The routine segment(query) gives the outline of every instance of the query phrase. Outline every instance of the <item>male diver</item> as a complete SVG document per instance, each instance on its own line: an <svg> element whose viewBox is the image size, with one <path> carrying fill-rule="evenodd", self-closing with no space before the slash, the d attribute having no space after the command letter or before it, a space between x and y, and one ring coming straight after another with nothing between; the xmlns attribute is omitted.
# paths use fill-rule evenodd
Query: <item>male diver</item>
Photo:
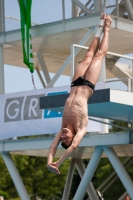
<svg viewBox="0 0 133 200"><path fill-rule="evenodd" d="M58 167L69 157L70 157L73 152L78 146L83 137L86 133L86 130L88 122L88 116L87 101L92 95L94 91L96 82L97 82L100 72L103 59L108 49L108 41L110 28L112 20L109 15L103 14L101 17L99 25L98 30L83 60L79 65L76 70L71 84L71 89L69 97L66 101L62 118L62 124L61 128L59 132L55 137L49 150L47 162L47 166L50 171L55 173L60 174ZM53 160L55 154L58 146L61 141L61 144L66 150L59 160L54 163ZM103 33L102 39L100 43L100 38Z"/></svg>

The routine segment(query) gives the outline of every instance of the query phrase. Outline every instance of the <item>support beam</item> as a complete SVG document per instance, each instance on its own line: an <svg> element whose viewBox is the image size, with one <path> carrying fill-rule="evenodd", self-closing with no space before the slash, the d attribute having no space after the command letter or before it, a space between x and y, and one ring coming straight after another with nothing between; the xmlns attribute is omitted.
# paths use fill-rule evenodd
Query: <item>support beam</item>
<svg viewBox="0 0 133 200"><path fill-rule="evenodd" d="M123 200L126 196L127 195L129 194L126 192L117 200Z"/></svg>
<svg viewBox="0 0 133 200"><path fill-rule="evenodd" d="M4 76L4 62L3 49L3 45L0 45L0 94L4 94L5 93L5 89Z"/></svg>
<svg viewBox="0 0 133 200"><path fill-rule="evenodd" d="M117 149L117 145L120 152L123 156L127 156L127 151L126 154L124 152L120 151L120 146L123 145L125 145L127 149L128 147L127 145L133 144L133 135L127 132L116 132L118 133L102 134L96 134L94 135L88 134L84 136L79 146L79 148L82 147L92 147L100 145L103 146L107 145L112 146L112 145L116 147L114 148ZM15 140L4 140L0 142L0 151L10 152L15 153L15 151L20 152L24 151L26 153L27 151L27 154L29 149L29 156L32 149L34 153L34 150L41 150L45 148L45 149L49 149L51 145L54 138L54 137L47 137L42 138L27 139ZM88 157L92 155L92 151L91 154L86 157ZM59 148L61 148L61 145L59 145ZM57 154L56 153L58 159L58 152ZM47 151L45 155L47 156ZM43 151L43 155L44 157L44 153Z"/></svg>
<svg viewBox="0 0 133 200"><path fill-rule="evenodd" d="M5 11L4 6L4 0L0 0L0 33L6 32L5 31L5 14L4 9Z"/></svg>
<svg viewBox="0 0 133 200"><path fill-rule="evenodd" d="M93 14L76 18L68 19L61 21L48 24L37 26L32 27L32 38L53 34L60 33L68 31L71 31L79 29L91 27L98 26L99 22L100 14L98 13L94 13L96 14ZM111 28L116 28L120 30L125 31L125 30L130 33L133 33L133 28L132 30L133 23L132 21L124 19L125 18L117 18L114 16L112 16L112 21ZM21 31L19 30L15 30L13 31L7 32L3 34L0 34L0 44L8 43L13 42L19 40L21 40ZM65 27L64 25L65 22Z"/></svg>
<svg viewBox="0 0 133 200"><path fill-rule="evenodd" d="M61 21L45 24L38 26L33 26L32 29L32 38L48 35L61 33L74 30L91 27L98 25L99 23L100 14L99 13L95 14L93 12L93 14L76 18L66 19ZM21 40L21 30L13 30L15 31L10 31L5 33L1 35L0 36L0 44L9 43L14 41ZM132 31L131 28L130 31ZM65 23L65 27L64 25Z"/></svg>
<svg viewBox="0 0 133 200"><path fill-rule="evenodd" d="M20 176L16 167L13 162L11 157L9 153L1 152L2 157L10 174L15 185L21 199L24 200L30 200L29 196L27 192Z"/></svg>
<svg viewBox="0 0 133 200"><path fill-rule="evenodd" d="M115 175L116 175L116 172L115 171L111 173L103 182L96 190L96 191L101 190L102 187ZM123 164L123 165L129 161L130 157L127 157L122 164Z"/></svg>
<svg viewBox="0 0 133 200"><path fill-rule="evenodd" d="M131 88L132 88L131 84L131 80L133 79L129 78L128 79L128 92L131 92Z"/></svg>
<svg viewBox="0 0 133 200"><path fill-rule="evenodd" d="M38 67L35 68L39 78L41 82L43 87L45 88L46 86L43 79Z"/></svg>
<svg viewBox="0 0 133 200"><path fill-rule="evenodd" d="M70 165L67 177L65 186L63 194L62 200L68 200L71 186L73 176L75 165L76 160L74 159L72 159Z"/></svg>
<svg viewBox="0 0 133 200"><path fill-rule="evenodd" d="M102 1L100 0L94 0L94 12L97 13L101 13L102 5Z"/></svg>
<svg viewBox="0 0 133 200"><path fill-rule="evenodd" d="M111 180L107 186L102 190L102 194L103 193L115 182L116 179L117 181L118 177L117 175L113 180ZM133 160L131 160L125 167L126 170L133 162Z"/></svg>
<svg viewBox="0 0 133 200"><path fill-rule="evenodd" d="M106 8L108 4L108 1L110 0L104 0L104 2L102 6L101 11L103 13L105 13Z"/></svg>
<svg viewBox="0 0 133 200"><path fill-rule="evenodd" d="M88 118L88 119L93 121L102 123L107 125L111 125L109 126L120 128L124 130L129 131L131 130L132 131L132 129L130 129L130 126L129 128L117 125L109 123L105 121L99 120L89 117Z"/></svg>
<svg viewBox="0 0 133 200"><path fill-rule="evenodd" d="M87 192L91 200L99 200L99 199L94 188L92 183L90 182L89 182L87 190ZM83 163L81 159L76 159L76 167L78 171L81 178L82 180L85 170L85 168Z"/></svg>
<svg viewBox="0 0 133 200"><path fill-rule="evenodd" d="M62 0L62 12L63 20L65 20L65 5L64 0Z"/></svg>
<svg viewBox="0 0 133 200"><path fill-rule="evenodd" d="M83 177L81 181L77 191L75 195L73 200L79 200L83 199L84 196L86 191L87 191L87 189L88 185L92 178L94 174L98 164L102 155L103 151L101 147L96 147L90 160L85 172Z"/></svg>
<svg viewBox="0 0 133 200"><path fill-rule="evenodd" d="M109 159L111 163L119 177L126 189L132 199L133 199L133 183L125 169L117 156L114 150L112 149L114 148L108 147L103 147L104 152L105 152Z"/></svg>
<svg viewBox="0 0 133 200"><path fill-rule="evenodd" d="M38 59L43 72L44 76L46 80L47 84L49 83L51 79L49 73L45 62L41 53L37 53L37 57Z"/></svg>
<svg viewBox="0 0 133 200"><path fill-rule="evenodd" d="M120 1L116 0L116 16L119 17L119 2Z"/></svg>
<svg viewBox="0 0 133 200"><path fill-rule="evenodd" d="M80 16L79 15L79 9L77 5L73 2L72 3L72 18Z"/></svg>
<svg viewBox="0 0 133 200"><path fill-rule="evenodd" d="M49 84L48 82L47 88L52 87L53 87L54 84L66 68L67 68L71 61L71 54L66 60L62 66L58 71L50 82ZM91 28L85 35L81 40L79 43L79 45L83 45L87 42L89 37L93 34L93 28ZM79 51L80 49L79 49L75 52L75 56Z"/></svg>
<svg viewBox="0 0 133 200"><path fill-rule="evenodd" d="M85 6L78 0L72 0L72 2L82 9L86 14L91 14L93 12L90 10Z"/></svg>
<svg viewBox="0 0 133 200"><path fill-rule="evenodd" d="M133 59L132 62L132 81L131 92L133 92Z"/></svg>
<svg viewBox="0 0 133 200"><path fill-rule="evenodd" d="M130 20L133 20L133 8L130 0L124 0L125 7L128 14Z"/></svg>

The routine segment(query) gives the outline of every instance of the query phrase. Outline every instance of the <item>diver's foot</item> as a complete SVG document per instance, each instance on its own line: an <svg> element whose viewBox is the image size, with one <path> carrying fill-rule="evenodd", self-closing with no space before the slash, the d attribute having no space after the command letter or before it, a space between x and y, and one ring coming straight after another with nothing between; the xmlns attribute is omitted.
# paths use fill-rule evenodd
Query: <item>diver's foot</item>
<svg viewBox="0 0 133 200"><path fill-rule="evenodd" d="M104 32L109 31L110 31L111 24L112 22L112 18L108 15L107 14L104 24Z"/></svg>
<svg viewBox="0 0 133 200"><path fill-rule="evenodd" d="M106 14L103 14L100 19L99 26L100 27L104 27L105 20L106 18Z"/></svg>

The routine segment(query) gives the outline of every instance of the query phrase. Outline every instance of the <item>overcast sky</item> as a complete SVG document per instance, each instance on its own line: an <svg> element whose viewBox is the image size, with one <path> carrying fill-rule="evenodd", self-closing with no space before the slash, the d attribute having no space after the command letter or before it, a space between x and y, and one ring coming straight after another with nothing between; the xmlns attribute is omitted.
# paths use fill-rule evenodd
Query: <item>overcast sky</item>
<svg viewBox="0 0 133 200"><path fill-rule="evenodd" d="M33 86L31 78L31 74L28 68L25 68L17 67L9 65L5 65L4 67L5 77L5 93L9 93L18 92L24 91L33 90ZM70 84L70 77L62 75L57 81L54 86L56 87L61 86L71 85ZM43 87L36 72L36 70L33 74L35 83L36 89L43 89ZM55 74L50 73L51 79L54 75ZM43 73L41 71L41 73L43 77Z"/></svg>
<svg viewBox="0 0 133 200"><path fill-rule="evenodd" d="M32 7L32 22L38 23L39 24L48 23L54 21L62 20L62 0L50 0L52 1L46 0L38 0L40 1L33 0ZM23 68L5 65L4 70L5 68L5 93L19 92L24 91L32 90L34 88L33 87L31 79L31 74L28 68ZM5 0L5 14L6 16L10 16L14 18L20 18L20 15L19 8L17 0ZM8 31L21 28L20 27L20 21L7 18L6 19L6 30ZM62 76L61 77L54 86L61 86L70 85L70 77ZM67 18L71 18L71 0L65 0L65 17ZM35 70L34 74L35 84L37 89L42 89L43 87L40 81L36 72ZM109 5L115 4L115 0L109 0ZM87 1L88 0L81 0L81 1L84 5ZM53 75L55 74L50 74L51 77L55 76ZM129 56L133 56L133 54Z"/></svg>

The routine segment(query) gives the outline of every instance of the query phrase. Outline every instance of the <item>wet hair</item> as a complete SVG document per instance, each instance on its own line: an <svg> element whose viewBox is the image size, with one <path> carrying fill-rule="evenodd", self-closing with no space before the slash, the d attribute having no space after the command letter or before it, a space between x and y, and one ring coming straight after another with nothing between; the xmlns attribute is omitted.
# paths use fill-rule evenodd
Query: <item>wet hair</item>
<svg viewBox="0 0 133 200"><path fill-rule="evenodd" d="M61 142L61 146L66 149L68 149L71 145L74 138L76 134L75 130L74 132L74 137L73 137L71 142L69 143L71 144L66 145L65 142Z"/></svg>
<svg viewBox="0 0 133 200"><path fill-rule="evenodd" d="M71 142L69 145L64 144L66 143L61 143L61 145L63 148L67 149L71 146Z"/></svg>

